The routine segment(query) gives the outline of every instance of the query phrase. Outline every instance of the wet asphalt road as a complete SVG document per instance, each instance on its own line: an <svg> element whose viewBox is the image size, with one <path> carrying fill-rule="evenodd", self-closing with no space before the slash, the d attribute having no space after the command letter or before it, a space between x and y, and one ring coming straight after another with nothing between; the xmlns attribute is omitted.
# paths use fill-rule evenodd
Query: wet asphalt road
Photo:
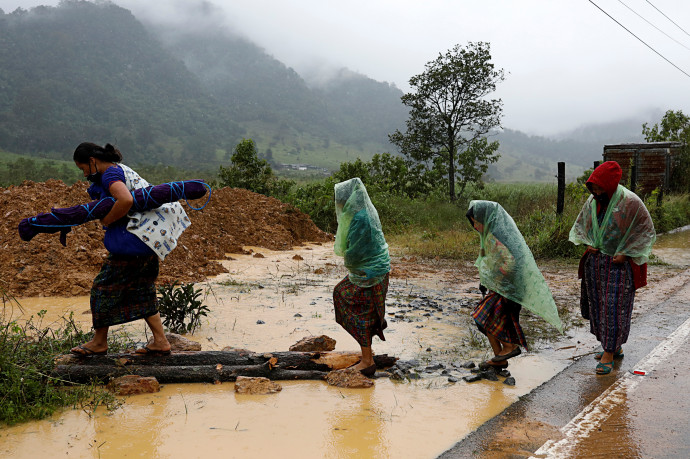
<svg viewBox="0 0 690 459"><path fill-rule="evenodd" d="M594 376L595 361L591 355L583 356L552 379L525 396L444 453L439 458L586 458L598 457L619 458L690 458L690 269L677 275L675 290L663 301L651 306L633 320L629 340L624 346L625 356L616 363L614 371L606 376ZM647 370L645 377L631 374L635 369Z"/></svg>

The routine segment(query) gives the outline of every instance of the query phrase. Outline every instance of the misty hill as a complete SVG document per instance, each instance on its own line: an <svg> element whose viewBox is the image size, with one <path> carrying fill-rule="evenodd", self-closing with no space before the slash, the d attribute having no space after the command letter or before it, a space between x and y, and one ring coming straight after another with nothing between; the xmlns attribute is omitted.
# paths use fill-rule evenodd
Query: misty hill
<svg viewBox="0 0 690 459"><path fill-rule="evenodd" d="M350 150L357 155L388 151L387 134L403 123L406 115L400 102L401 92L385 83L379 83L360 75L350 74L323 88L309 88L300 76L247 41L229 37L217 30L163 36L144 26L127 10L109 3L63 2L57 7L41 7L0 15L0 147L11 152L66 159L77 144L85 140L116 143L130 160L139 163L162 163L180 165L218 163L218 152L230 151L244 136L254 138L263 153L270 147L276 156L294 154L293 162L314 160L305 151L311 151L316 158L329 150L344 153ZM334 165L347 158L331 161Z"/></svg>
<svg viewBox="0 0 690 459"><path fill-rule="evenodd" d="M111 4L96 5L84 2L67 2L56 8L42 7L0 16L0 134L0 147L15 152L63 158L70 155L77 144L87 139L115 142L133 161L190 163L183 153L192 151L202 161L215 153L211 139L240 137L243 132L224 107L218 105L207 95L199 81L186 67L163 49L128 11Z"/></svg>
<svg viewBox="0 0 690 459"><path fill-rule="evenodd" d="M64 1L57 7L41 7L5 14L0 9L0 150L26 155L69 160L75 146L85 140L116 143L130 164L162 164L199 168L216 168L242 138L253 138L261 155L278 163L306 163L335 170L341 162L361 158L367 160L376 153L396 150L387 141L388 134L403 128L408 109L399 101L403 93L396 86L343 69L321 84L308 84L300 75L245 38L210 21L201 27L168 27L160 23L144 22L125 9L106 2ZM507 129L499 135L501 160L490 168L492 177L498 180L550 180L557 161L565 160L584 169L601 156L602 136L595 125L555 139L531 136ZM617 138L608 143L640 140Z"/></svg>

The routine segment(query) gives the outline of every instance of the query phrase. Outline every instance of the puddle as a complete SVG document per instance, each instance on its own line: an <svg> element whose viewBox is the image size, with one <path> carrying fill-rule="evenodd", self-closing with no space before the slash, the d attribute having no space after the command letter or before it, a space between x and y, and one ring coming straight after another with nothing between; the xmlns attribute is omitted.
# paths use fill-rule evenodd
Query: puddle
<svg viewBox="0 0 690 459"><path fill-rule="evenodd" d="M460 275L457 270L416 269L414 276L392 277L388 296L386 342L374 339L374 351L424 363L443 362L449 374L431 371L415 381L400 383L379 377L373 389L339 389L320 381L280 381L282 392L264 396L235 395L234 384L167 384L158 394L131 396L121 408L110 414L100 409L91 415L79 410L64 411L50 419L0 430L0 454L18 458L33 458L42 454L52 456L109 458L133 456L166 457L256 457L296 455L307 458L390 457L435 457L492 417L567 366L568 359L529 353L513 360L509 369L518 384L513 387L498 382L482 381L469 384L460 379L468 370L453 368L449 363L484 359L490 350L484 341L480 349L469 345L471 325L469 313L476 299L476 279ZM196 287L204 289L211 314L192 338L202 343L204 350L218 350L228 346L266 352L285 350L304 336L325 334L337 340L336 350L349 351L359 349L353 339L333 320L332 287L346 274L341 261L332 254L332 244L305 246L281 253L253 247L263 258L232 254L233 260L223 261L230 272ZM46 308L45 324L73 311L77 322L89 328L88 297L19 299L27 316ZM145 324L141 321L115 328L144 339ZM455 384L447 380L450 374L461 380Z"/></svg>
<svg viewBox="0 0 690 459"><path fill-rule="evenodd" d="M675 231L663 234L658 237L653 249L653 253L662 260L667 263L682 266L690 266L690 225Z"/></svg>

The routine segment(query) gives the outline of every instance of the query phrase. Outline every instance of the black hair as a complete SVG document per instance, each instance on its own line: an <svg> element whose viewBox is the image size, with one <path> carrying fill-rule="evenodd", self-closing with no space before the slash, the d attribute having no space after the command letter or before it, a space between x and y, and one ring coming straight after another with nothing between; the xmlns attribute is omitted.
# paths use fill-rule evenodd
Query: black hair
<svg viewBox="0 0 690 459"><path fill-rule="evenodd" d="M73 160L78 163L84 164L88 163L90 158L93 157L104 161L116 163L122 161L122 155L119 150L110 144L109 143L102 147L96 144L89 142L83 142L75 150L73 156Z"/></svg>
<svg viewBox="0 0 690 459"><path fill-rule="evenodd" d="M469 221L471 226L474 227L474 220L473 222L474 215L474 211L472 207L470 207L466 214L466 218L467 217Z"/></svg>

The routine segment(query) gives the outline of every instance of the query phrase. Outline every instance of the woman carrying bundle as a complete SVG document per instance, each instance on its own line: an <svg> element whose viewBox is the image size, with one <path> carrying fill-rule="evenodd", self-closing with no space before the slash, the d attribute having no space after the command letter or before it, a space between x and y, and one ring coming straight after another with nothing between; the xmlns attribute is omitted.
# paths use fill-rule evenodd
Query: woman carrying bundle
<svg viewBox="0 0 690 459"><path fill-rule="evenodd" d="M520 346L528 348L519 320L519 312L523 306L542 317L561 332L562 326L553 297L522 235L510 215L497 202L475 200L470 202L469 209L466 215L473 227L480 234L480 252L475 264L479 271L481 290L488 289L488 293L475 308L472 315L479 330L486 335L495 355L480 366L485 367L506 368L508 364L507 360L521 354Z"/></svg>
<svg viewBox="0 0 690 459"><path fill-rule="evenodd" d="M76 165L92 184L87 191L93 200L112 197L115 201L110 211L100 220L105 228L104 244L109 253L93 283L90 298L94 335L91 340L72 349L71 353L82 356L107 354L107 334L110 326L144 319L152 331L154 341L149 345L137 350L137 354L169 355L171 347L165 335L158 309L155 283L159 272L159 263L176 245L177 238L191 222L179 203L166 204L152 211L129 213L133 200L131 191L150 185L130 168L120 163L123 155L109 143L104 147L91 143L82 143L76 149L73 156Z"/></svg>
<svg viewBox="0 0 690 459"><path fill-rule="evenodd" d="M360 344L362 354L361 361L354 366L366 376L373 376L376 370L371 346L374 334L384 341L383 331L387 326L385 319L385 301L388 288L390 265L388 247L383 234L378 214L371 201L364 185L358 177L335 185L335 202L338 224L334 248L336 254L344 257L344 264L350 273L334 288L333 295L336 321Z"/></svg>

